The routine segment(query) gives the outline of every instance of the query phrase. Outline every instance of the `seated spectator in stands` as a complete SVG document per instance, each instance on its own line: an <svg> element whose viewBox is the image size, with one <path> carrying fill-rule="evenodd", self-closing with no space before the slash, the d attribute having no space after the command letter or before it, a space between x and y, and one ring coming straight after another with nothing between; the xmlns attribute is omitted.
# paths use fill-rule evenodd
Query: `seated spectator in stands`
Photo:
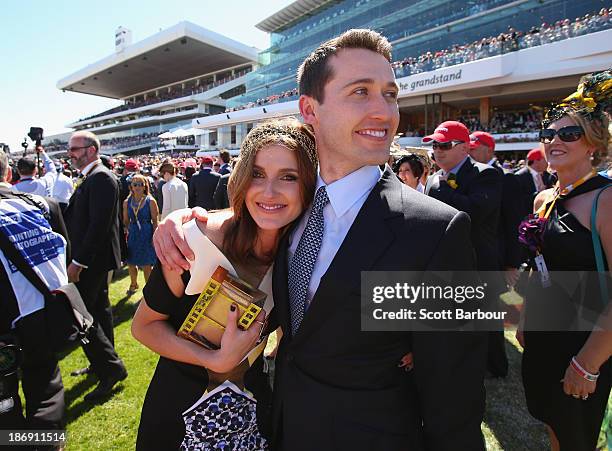
<svg viewBox="0 0 612 451"><path fill-rule="evenodd" d="M45 174L41 177L36 179L38 172L35 159L31 157L24 157L19 160L17 164L17 169L20 176L19 182L14 185L14 189L18 191L50 197L52 196L53 185L56 178L56 169L54 164L50 157L45 152L42 146L38 146L35 151L43 158Z"/></svg>
<svg viewBox="0 0 612 451"><path fill-rule="evenodd" d="M176 210L188 207L188 188L186 184L177 177L177 170L175 165L171 162L167 162L162 165L159 170L160 174L165 182L162 188L163 205L161 218L163 219L170 213Z"/></svg>

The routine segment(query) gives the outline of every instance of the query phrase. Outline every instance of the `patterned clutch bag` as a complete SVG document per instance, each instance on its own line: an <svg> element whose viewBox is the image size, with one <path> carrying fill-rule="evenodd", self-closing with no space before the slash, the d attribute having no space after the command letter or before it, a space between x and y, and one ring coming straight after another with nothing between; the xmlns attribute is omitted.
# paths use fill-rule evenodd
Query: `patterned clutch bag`
<svg viewBox="0 0 612 451"><path fill-rule="evenodd" d="M237 304L239 311L238 327L244 330L248 329L262 309L267 295L266 293L231 275L225 268L219 265L207 283L205 288L196 301L188 315L178 331L177 335L201 345L210 349L219 349L222 335L226 325L228 313L232 303Z"/></svg>

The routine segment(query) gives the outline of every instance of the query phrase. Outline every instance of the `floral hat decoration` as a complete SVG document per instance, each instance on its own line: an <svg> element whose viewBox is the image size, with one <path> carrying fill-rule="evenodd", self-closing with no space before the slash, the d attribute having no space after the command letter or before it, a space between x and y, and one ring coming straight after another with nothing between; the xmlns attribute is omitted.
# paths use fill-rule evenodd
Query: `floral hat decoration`
<svg viewBox="0 0 612 451"><path fill-rule="evenodd" d="M551 108L547 113L542 123L543 127L547 127L552 123L561 118L568 110L572 110L577 113L592 121L600 118L607 112L609 113L612 106L612 68L602 71L596 72L586 75L581 78L576 91Z"/></svg>

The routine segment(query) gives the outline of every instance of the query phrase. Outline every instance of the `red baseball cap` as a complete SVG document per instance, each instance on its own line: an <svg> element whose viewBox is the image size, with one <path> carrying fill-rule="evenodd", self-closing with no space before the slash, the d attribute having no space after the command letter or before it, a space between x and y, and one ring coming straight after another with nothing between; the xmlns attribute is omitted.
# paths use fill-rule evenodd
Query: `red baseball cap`
<svg viewBox="0 0 612 451"><path fill-rule="evenodd" d="M495 140L492 135L486 132L480 131L476 131L470 135L470 148L474 148L481 144L486 146L493 150L495 149Z"/></svg>
<svg viewBox="0 0 612 451"><path fill-rule="evenodd" d="M442 123L435 129L434 133L423 138L421 142L426 143L433 141L442 142L457 141L461 141L466 143L470 143L470 136L469 131L465 125L456 121L447 121Z"/></svg>
<svg viewBox="0 0 612 451"><path fill-rule="evenodd" d="M535 148L528 152L527 156L527 160L532 161L539 161L543 159L544 159L544 155L543 151L539 148Z"/></svg>
<svg viewBox="0 0 612 451"><path fill-rule="evenodd" d="M129 170L136 170L139 168L139 164L137 160L132 159L128 159L125 163L125 168Z"/></svg>
<svg viewBox="0 0 612 451"><path fill-rule="evenodd" d="M202 164L207 165L213 165L214 161L212 157L208 156L206 156L202 158Z"/></svg>

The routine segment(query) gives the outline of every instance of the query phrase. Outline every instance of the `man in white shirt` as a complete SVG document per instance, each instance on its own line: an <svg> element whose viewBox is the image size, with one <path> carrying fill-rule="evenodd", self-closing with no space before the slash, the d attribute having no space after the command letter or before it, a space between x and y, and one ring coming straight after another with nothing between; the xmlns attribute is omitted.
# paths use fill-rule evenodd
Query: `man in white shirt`
<svg viewBox="0 0 612 451"><path fill-rule="evenodd" d="M298 71L299 105L304 122L312 126L316 137L319 169L314 203L298 222L296 227L279 245L273 276L275 312L284 334L276 358L272 448L288 451L343 449L355 451L377 449L394 450L456 449L485 450L480 426L484 410L485 337L462 333L365 332L361 328L361 271L474 269L473 252L469 239L469 216L404 186L388 167L383 172L378 167L389 159L389 149L399 123L398 90L391 64L390 43L372 30L351 30L325 43L308 56ZM171 216L154 239L161 262L176 270L189 265L169 243L176 242L189 258L191 254L177 231L176 224L195 214L179 212ZM412 351L415 365L409 374L398 368L399 358Z"/></svg>
<svg viewBox="0 0 612 451"><path fill-rule="evenodd" d="M523 216L533 212L533 201L538 193L554 185L555 179L547 170L548 164L545 158L544 153L540 148L534 148L527 155L527 166L519 170L515 174L521 187L523 202Z"/></svg>
<svg viewBox="0 0 612 451"><path fill-rule="evenodd" d="M187 208L188 204L188 185L176 177L176 168L174 164L169 162L162 165L159 171L165 182L162 188L163 204L161 218L163 219L170 213L177 210Z"/></svg>
<svg viewBox="0 0 612 451"><path fill-rule="evenodd" d="M44 196L51 197L54 183L56 178L56 169L54 164L50 157L45 153L42 146L38 146L35 151L43 158L45 174L41 178L36 178L38 171L35 161L32 157L24 157L19 160L17 164L17 169L21 179L14 185L14 189L18 191Z"/></svg>
<svg viewBox="0 0 612 451"><path fill-rule="evenodd" d="M56 173L56 177L53 186L52 193L52 197L56 199L60 205L63 211L66 208L72 195L74 191L74 184L71 178L67 177L63 172L63 168L60 162L55 163Z"/></svg>

